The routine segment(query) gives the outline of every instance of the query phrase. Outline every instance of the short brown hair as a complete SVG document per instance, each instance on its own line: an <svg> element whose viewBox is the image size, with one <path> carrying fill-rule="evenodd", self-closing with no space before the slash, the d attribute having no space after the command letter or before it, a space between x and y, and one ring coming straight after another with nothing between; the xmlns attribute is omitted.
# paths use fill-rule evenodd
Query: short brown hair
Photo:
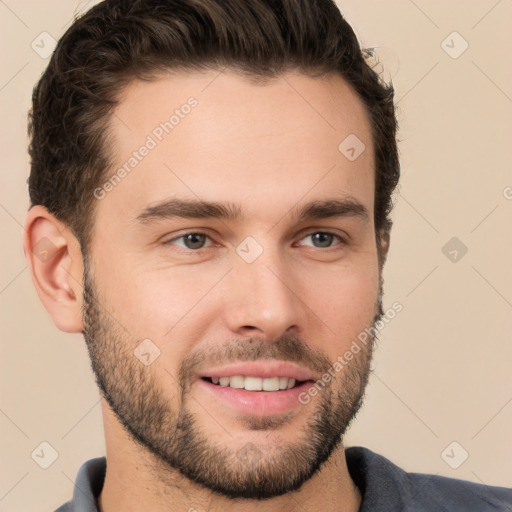
<svg viewBox="0 0 512 512"><path fill-rule="evenodd" d="M107 0L98 4L76 20L59 41L47 68L34 88L29 123L31 168L29 190L32 205L41 204L70 227L79 240L84 254L89 247L94 217L94 190L111 167L111 156L108 150L108 132L110 115L124 86L135 78L150 80L169 69L190 70L229 68L256 79L272 78L292 68L313 76L334 72L341 74L362 99L371 121L375 150L375 224L377 232L391 228L392 194L399 180L399 168L393 86L382 83L369 65L353 31L332 0Z"/></svg>

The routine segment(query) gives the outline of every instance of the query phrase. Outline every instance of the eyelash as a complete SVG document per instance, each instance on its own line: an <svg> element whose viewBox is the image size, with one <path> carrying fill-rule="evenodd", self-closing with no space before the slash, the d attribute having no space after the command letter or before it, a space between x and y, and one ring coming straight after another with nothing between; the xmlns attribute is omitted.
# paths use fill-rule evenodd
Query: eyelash
<svg viewBox="0 0 512 512"><path fill-rule="evenodd" d="M165 242L164 241L164 245L172 245L172 243L178 240L183 239L187 236L192 234L197 235L205 236L211 240L211 237L206 233L202 231L189 231L171 239ZM346 241L341 235L328 231L321 231L317 231L313 231L306 234L300 240L316 234L324 234L331 235L339 240L340 245L345 245ZM191 249L184 247L181 248L186 251L195 252L199 253L209 247L202 247L198 249ZM309 246L318 249L322 249L327 250L335 248L337 246L332 246L324 248L319 247Z"/></svg>

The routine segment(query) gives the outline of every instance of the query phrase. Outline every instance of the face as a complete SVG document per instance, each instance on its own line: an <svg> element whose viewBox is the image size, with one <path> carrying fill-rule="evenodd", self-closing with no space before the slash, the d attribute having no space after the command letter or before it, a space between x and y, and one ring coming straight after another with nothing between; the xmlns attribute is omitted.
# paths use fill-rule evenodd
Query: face
<svg viewBox="0 0 512 512"><path fill-rule="evenodd" d="M361 102L340 76L313 78L290 72L266 84L255 84L231 72L210 71L162 77L152 82L133 82L127 87L112 118L110 137L114 164L100 190L96 189L96 213L92 247L86 259L84 306L84 332L97 381L114 415L158 468L159 479L178 472L206 488L232 498L268 498L292 491L311 478L340 442L343 433L360 406L369 371L373 340L341 365L337 364L365 329L371 327L381 314L380 279L373 214L374 190L374 158L369 122ZM337 148L351 134L366 146L358 158Z"/></svg>

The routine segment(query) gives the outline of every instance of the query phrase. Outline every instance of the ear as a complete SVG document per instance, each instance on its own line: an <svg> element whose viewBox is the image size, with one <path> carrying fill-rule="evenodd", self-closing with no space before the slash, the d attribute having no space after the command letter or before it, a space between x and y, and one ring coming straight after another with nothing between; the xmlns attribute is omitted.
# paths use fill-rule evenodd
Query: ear
<svg viewBox="0 0 512 512"><path fill-rule="evenodd" d="M83 261L80 245L77 239L66 224L62 223L43 206L38 205L31 208L26 216L24 239L24 251L39 298L59 329L65 332L74 333L79 333L83 331L82 316L83 290Z"/></svg>
<svg viewBox="0 0 512 512"><path fill-rule="evenodd" d="M378 247L379 263L381 269L382 269L386 261L389 250L390 244L390 229L381 229L377 238L377 243L381 245Z"/></svg>

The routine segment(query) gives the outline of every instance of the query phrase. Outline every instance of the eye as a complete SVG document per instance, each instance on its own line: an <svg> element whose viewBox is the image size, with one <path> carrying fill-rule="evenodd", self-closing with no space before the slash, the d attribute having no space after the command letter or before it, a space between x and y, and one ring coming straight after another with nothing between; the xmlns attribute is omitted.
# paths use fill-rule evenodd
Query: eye
<svg viewBox="0 0 512 512"><path fill-rule="evenodd" d="M175 245L189 250L196 251L207 247L207 243L210 238L206 233L198 232L188 232L165 242L166 245ZM302 245L311 246L317 248L331 248L337 240L340 245L345 242L341 236L333 233L320 231L306 235L302 240L310 239L311 243Z"/></svg>
<svg viewBox="0 0 512 512"><path fill-rule="evenodd" d="M314 232L304 237L302 240L311 239L312 243L311 246L318 248L328 248L332 247L334 241L337 240L343 245L344 241L342 237L336 234L328 232Z"/></svg>
<svg viewBox="0 0 512 512"><path fill-rule="evenodd" d="M189 232L169 240L165 244L171 245L176 245L183 248L191 250L198 250L204 248L206 243L209 238L207 234L199 232Z"/></svg>

